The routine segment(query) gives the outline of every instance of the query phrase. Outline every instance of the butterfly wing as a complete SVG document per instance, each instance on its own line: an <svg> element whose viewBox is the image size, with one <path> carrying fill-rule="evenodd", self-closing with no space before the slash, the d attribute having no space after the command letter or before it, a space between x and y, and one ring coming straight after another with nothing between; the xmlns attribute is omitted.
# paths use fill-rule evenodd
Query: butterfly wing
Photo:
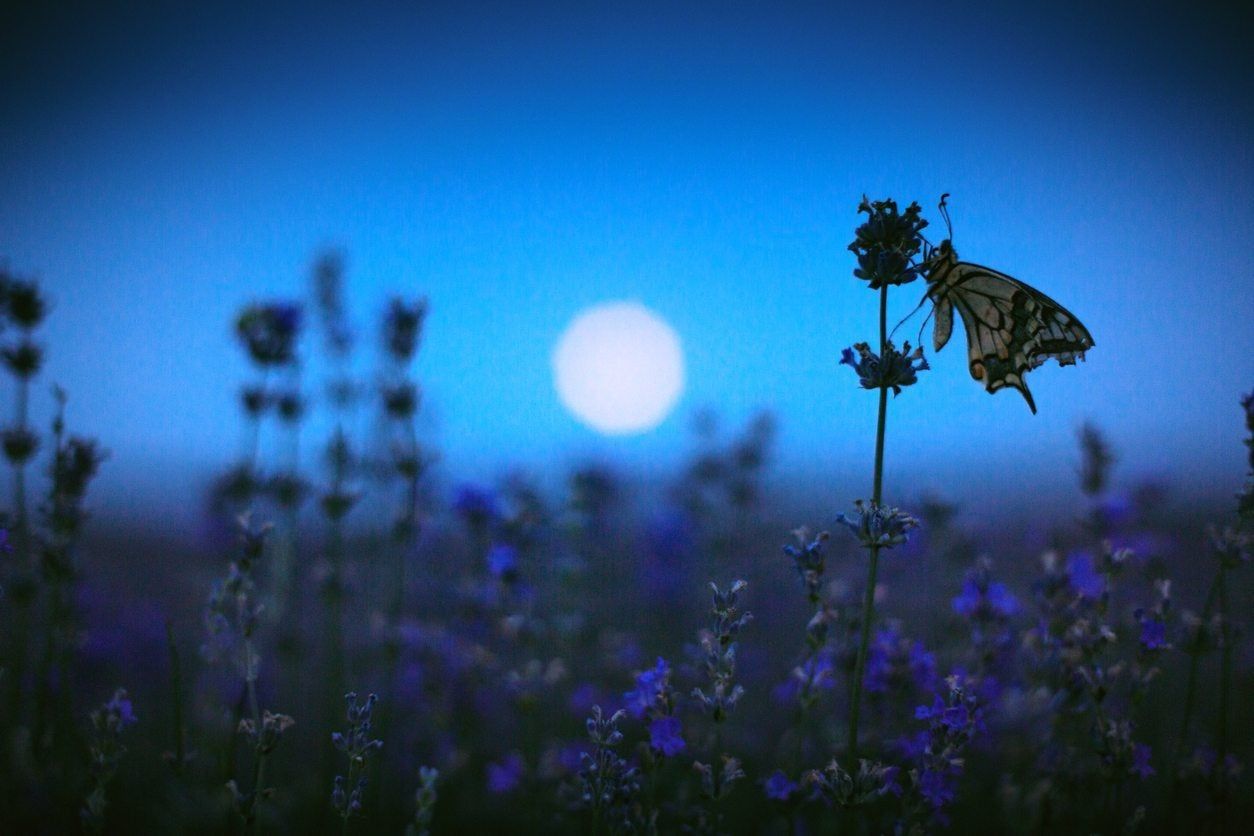
<svg viewBox="0 0 1254 836"><path fill-rule="evenodd" d="M937 327L933 340L943 345L952 327L952 315L946 310L949 303L956 307L962 319L967 336L969 369L973 378L983 382L987 391L994 393L1007 386L1019 390L1034 414L1037 410L1025 380L1026 373L1053 357L1062 366L1074 364L1095 343L1087 328L1068 310L1043 293L1003 273L969 262L957 262L931 289L937 312Z"/></svg>

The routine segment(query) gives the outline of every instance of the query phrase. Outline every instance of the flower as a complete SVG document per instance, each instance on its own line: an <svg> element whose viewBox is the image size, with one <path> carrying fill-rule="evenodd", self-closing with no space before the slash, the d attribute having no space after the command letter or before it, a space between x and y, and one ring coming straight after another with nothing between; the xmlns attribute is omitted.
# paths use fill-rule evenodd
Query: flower
<svg viewBox="0 0 1254 836"><path fill-rule="evenodd" d="M799 789L799 785L793 781L781 770L777 769L764 783L764 791L768 799L780 801L788 801Z"/></svg>
<svg viewBox="0 0 1254 836"><path fill-rule="evenodd" d="M654 668L648 669L637 675L635 682L637 688L624 694L625 708L635 719L641 719L651 710L656 709L665 697L669 687L670 667L662 657L658 657Z"/></svg>
<svg viewBox="0 0 1254 836"><path fill-rule="evenodd" d="M1151 747L1146 744L1135 744L1133 749L1132 758L1132 764L1129 769L1129 772L1138 776L1143 780L1155 774L1156 770L1150 765L1151 751Z"/></svg>
<svg viewBox="0 0 1254 836"><path fill-rule="evenodd" d="M905 543L908 539L906 532L918 526L918 520L897 508L881 506L874 502L866 503L861 500L856 500L857 517L852 518L840 513L837 520L851 530L865 547L870 548L877 547L888 548Z"/></svg>
<svg viewBox="0 0 1254 836"><path fill-rule="evenodd" d="M902 388L917 383L917 372L930 369L920 346L912 352L908 340L899 352L890 340L885 343L883 357L872 352L866 342L855 343L852 348L842 350L840 364L850 365L859 376L861 386L866 389L892 388L895 396L900 394Z"/></svg>
<svg viewBox="0 0 1254 836"><path fill-rule="evenodd" d="M928 225L921 217L919 204L911 203L904 212L899 212L896 201L889 199L882 201L870 202L864 197L857 211L868 214L868 219L855 230L855 239L848 248L857 255L858 267L854 272L855 277L868 281L870 289L878 289L885 285L896 285L908 283L918 277L918 269L911 261L923 246L921 230Z"/></svg>
<svg viewBox="0 0 1254 836"><path fill-rule="evenodd" d="M681 735L682 729L679 719L673 716L662 716L652 721L649 725L650 745L657 751L667 757L672 757L683 751L686 747L685 741Z"/></svg>
<svg viewBox="0 0 1254 836"><path fill-rule="evenodd" d="M1103 593L1104 583L1100 574L1095 570L1091 555L1086 552L1076 552L1069 557L1067 563L1067 574L1070 585L1075 592L1085 597L1095 599Z"/></svg>
<svg viewBox="0 0 1254 836"><path fill-rule="evenodd" d="M951 603L956 613L968 618L1004 619L1012 617L1018 610L1018 601L1001 582L993 581L973 575L965 580L962 591Z"/></svg>
<svg viewBox="0 0 1254 836"><path fill-rule="evenodd" d="M520 755L516 752L511 752L502 761L495 763L489 763L487 767L487 788L489 792L496 794L509 793L518 787L521 782L524 773L525 765Z"/></svg>
<svg viewBox="0 0 1254 836"><path fill-rule="evenodd" d="M510 581L517 572L518 558L517 550L513 546L506 544L495 544L488 551L487 560L488 569L494 577Z"/></svg>
<svg viewBox="0 0 1254 836"><path fill-rule="evenodd" d="M394 359L403 362L410 360L420 344L423 327L428 310L428 300L424 296L408 304L400 298L392 298L384 322L384 346Z"/></svg>
<svg viewBox="0 0 1254 836"><path fill-rule="evenodd" d="M254 362L263 367L288 365L294 361L295 341L302 322L302 310L298 304L285 302L272 302L246 306L236 321L236 333Z"/></svg>
<svg viewBox="0 0 1254 836"><path fill-rule="evenodd" d="M120 731L137 722L137 718L134 712L132 703L125 689L118 689L110 700L105 704L103 709L107 724L111 728L115 728Z"/></svg>
<svg viewBox="0 0 1254 836"><path fill-rule="evenodd" d="M1158 617L1144 617L1141 622L1140 643L1144 650L1157 650L1169 648L1166 637L1166 625Z"/></svg>

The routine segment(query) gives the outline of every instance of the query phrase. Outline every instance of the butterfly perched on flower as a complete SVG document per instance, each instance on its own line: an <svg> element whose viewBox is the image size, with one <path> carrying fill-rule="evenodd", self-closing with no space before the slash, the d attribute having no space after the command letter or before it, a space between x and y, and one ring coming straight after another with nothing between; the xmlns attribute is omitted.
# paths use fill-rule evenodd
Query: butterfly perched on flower
<svg viewBox="0 0 1254 836"><path fill-rule="evenodd" d="M970 374L992 394L1008 386L1020 391L1034 415L1037 409L1024 376L1053 357L1062 366L1075 364L1095 343L1088 329L1070 311L1037 289L996 270L960 260L952 246L952 227L949 237L926 253L920 269L927 283L926 298L932 300L935 319L933 350L940 351L947 343L953 331L953 312L956 307L966 331ZM945 195L941 196L940 208L949 227Z"/></svg>

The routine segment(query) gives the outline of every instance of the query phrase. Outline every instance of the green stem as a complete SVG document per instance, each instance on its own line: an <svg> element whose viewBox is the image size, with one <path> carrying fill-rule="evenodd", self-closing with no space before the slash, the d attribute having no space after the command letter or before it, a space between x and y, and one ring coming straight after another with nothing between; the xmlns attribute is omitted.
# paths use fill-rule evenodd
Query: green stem
<svg viewBox="0 0 1254 836"><path fill-rule="evenodd" d="M874 544L870 549L870 563L862 613L861 633L853 683L848 740L850 768L856 770L858 758L858 735L863 681L870 640L871 627L874 619L874 600L880 547ZM872 504L877 510L882 500L883 463L888 387L881 384L879 394ZM880 341L880 357L884 358L887 353L887 304L888 284L881 285L879 319Z"/></svg>

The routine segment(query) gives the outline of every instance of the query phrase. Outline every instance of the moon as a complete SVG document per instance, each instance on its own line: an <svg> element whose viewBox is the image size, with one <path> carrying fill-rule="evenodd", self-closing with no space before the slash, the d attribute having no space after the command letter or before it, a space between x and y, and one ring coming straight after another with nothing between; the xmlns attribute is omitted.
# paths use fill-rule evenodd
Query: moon
<svg viewBox="0 0 1254 836"><path fill-rule="evenodd" d="M552 356L555 388L561 402L576 419L604 435L637 435L657 427L672 411L684 388L684 362L680 339L674 329L658 315L639 303L618 301L589 307L577 314L560 336Z"/></svg>

